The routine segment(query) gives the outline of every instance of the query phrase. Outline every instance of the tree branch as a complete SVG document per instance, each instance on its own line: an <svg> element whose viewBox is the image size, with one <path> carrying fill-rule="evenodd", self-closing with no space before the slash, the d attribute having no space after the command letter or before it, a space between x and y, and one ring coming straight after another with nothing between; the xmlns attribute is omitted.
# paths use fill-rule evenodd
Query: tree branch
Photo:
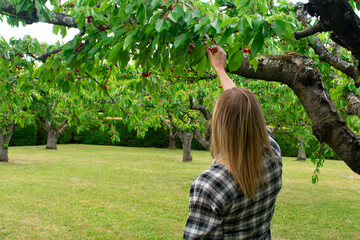
<svg viewBox="0 0 360 240"><path fill-rule="evenodd" d="M31 24L41 22L68 27L73 28L77 28L77 25L76 18L60 13L52 12L53 11L50 12L51 18L48 19L44 21L41 21L35 13L34 11L33 14L29 14L29 12L25 10L17 13L16 10L15 6L8 3L4 3L1 8L1 10L0 14L4 15L23 20L27 23L25 24Z"/></svg>
<svg viewBox="0 0 360 240"><path fill-rule="evenodd" d="M190 94L189 98L190 104L190 109L197 110L201 112L206 120L210 120L212 116L209 110L207 110L205 106L201 104L195 104L195 100Z"/></svg>
<svg viewBox="0 0 360 240"><path fill-rule="evenodd" d="M314 42L312 45L309 41L309 43L312 47L317 55L319 55L320 60L324 61L328 63L336 69L344 73L353 79L356 87L359 87L358 79L360 74L360 72L353 63L345 60L340 57L333 54L326 49L320 40L315 34L314 36Z"/></svg>
<svg viewBox="0 0 360 240"><path fill-rule="evenodd" d="M117 104L117 103L110 95L106 89L104 89L104 87L93 77L87 72L86 71L86 75L91 79L102 88L112 101L113 103Z"/></svg>
<svg viewBox="0 0 360 240"><path fill-rule="evenodd" d="M336 38L342 43L344 47L351 51L354 56L359 60L360 58L360 19L351 6L347 0L310 0L317 10L320 16L320 20L325 29L332 32Z"/></svg>
<svg viewBox="0 0 360 240"><path fill-rule="evenodd" d="M315 69L310 58L296 53L291 52L283 55L273 56L262 56L258 63L257 71L250 65L249 58L245 56L240 68L232 73L248 78L259 79L267 81L274 81L286 84L292 89L297 96L311 120L313 124L313 133L320 142L324 142L328 144L336 154L340 156L349 167L355 172L360 174L360 138L353 132L349 128L342 117L337 111L324 85L321 80L321 75L318 69Z"/></svg>
<svg viewBox="0 0 360 240"><path fill-rule="evenodd" d="M346 113L349 115L356 115L359 119L360 117L360 100L358 96L355 93L349 92L346 93L346 98L348 99L349 103L346 109Z"/></svg>
<svg viewBox="0 0 360 240"><path fill-rule="evenodd" d="M326 31L326 30L322 24L320 23L322 22L318 22L317 24L306 29L299 31L295 32L294 35L295 39L297 40L313 35L317 33Z"/></svg>

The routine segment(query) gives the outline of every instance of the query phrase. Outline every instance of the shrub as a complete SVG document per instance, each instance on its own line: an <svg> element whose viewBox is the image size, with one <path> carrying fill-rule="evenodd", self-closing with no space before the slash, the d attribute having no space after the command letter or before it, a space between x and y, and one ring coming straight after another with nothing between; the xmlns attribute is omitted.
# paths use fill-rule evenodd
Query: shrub
<svg viewBox="0 0 360 240"><path fill-rule="evenodd" d="M36 125L34 124L30 124L23 127L22 128L18 125L15 127L14 132L10 141L9 146L27 146L36 145L36 140L37 134Z"/></svg>

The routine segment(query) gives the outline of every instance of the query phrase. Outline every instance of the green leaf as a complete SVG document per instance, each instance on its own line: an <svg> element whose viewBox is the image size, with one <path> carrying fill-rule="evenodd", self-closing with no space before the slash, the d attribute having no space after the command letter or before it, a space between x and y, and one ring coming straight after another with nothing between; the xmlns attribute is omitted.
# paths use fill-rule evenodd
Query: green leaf
<svg viewBox="0 0 360 240"><path fill-rule="evenodd" d="M16 7L16 12L18 13L26 9L26 1L24 0L23 1L19 1L21 2L17 4Z"/></svg>
<svg viewBox="0 0 360 240"><path fill-rule="evenodd" d="M121 63L121 67L125 68L128 64L130 60L130 57L128 52L122 51L119 54L119 59Z"/></svg>
<svg viewBox="0 0 360 240"><path fill-rule="evenodd" d="M112 49L109 54L109 56L108 60L111 61L115 60L117 59L119 55L119 51L122 49L123 45L122 43L117 43Z"/></svg>
<svg viewBox="0 0 360 240"><path fill-rule="evenodd" d="M262 34L262 31L260 30L255 37L252 43L251 48L251 55L254 56L261 50L264 44L264 38Z"/></svg>
<svg viewBox="0 0 360 240"><path fill-rule="evenodd" d="M157 26L155 28L159 34L161 32L164 30L168 30L170 28L171 24L171 23L166 20L162 19L161 19L157 21L155 25Z"/></svg>
<svg viewBox="0 0 360 240"><path fill-rule="evenodd" d="M251 28L253 28L252 21L251 17L247 15L244 15L244 16L248 23Z"/></svg>
<svg viewBox="0 0 360 240"><path fill-rule="evenodd" d="M253 66L255 73L257 71L258 63L257 59L255 58L254 58L250 60L250 64Z"/></svg>
<svg viewBox="0 0 360 240"><path fill-rule="evenodd" d="M77 23L78 27L80 30L83 29L83 28L85 24L85 15L83 11L77 19Z"/></svg>
<svg viewBox="0 0 360 240"><path fill-rule="evenodd" d="M96 54L103 45L103 41L102 40L98 42L95 46L95 47L92 48L88 53L88 57L91 58Z"/></svg>
<svg viewBox="0 0 360 240"><path fill-rule="evenodd" d="M208 66L208 64L207 57L204 55L198 65L197 71L199 76L202 76L205 72Z"/></svg>
<svg viewBox="0 0 360 240"><path fill-rule="evenodd" d="M234 30L233 28L227 28L221 39L219 43L219 46L223 46L227 41L228 38L230 37Z"/></svg>
<svg viewBox="0 0 360 240"><path fill-rule="evenodd" d="M273 29L274 29L276 34L279 36L284 35L286 34L286 30L287 24L285 21L279 20L274 20L272 24L271 25Z"/></svg>
<svg viewBox="0 0 360 240"><path fill-rule="evenodd" d="M133 34L131 34L127 36L124 42L123 48L124 50L128 48L129 45L133 43Z"/></svg>
<svg viewBox="0 0 360 240"><path fill-rule="evenodd" d="M169 15L168 14L169 19L173 21L173 22L177 22L184 14L184 12L181 6L179 5L181 4L177 4Z"/></svg>
<svg viewBox="0 0 360 240"><path fill-rule="evenodd" d="M180 45L184 43L185 40L189 37L189 33L184 33L180 35L175 39L174 43L175 49L179 47Z"/></svg>
<svg viewBox="0 0 360 240"><path fill-rule="evenodd" d="M231 72L236 70L239 69L242 63L243 59L243 53L240 51L238 51L234 53L230 58L228 65L229 69Z"/></svg>

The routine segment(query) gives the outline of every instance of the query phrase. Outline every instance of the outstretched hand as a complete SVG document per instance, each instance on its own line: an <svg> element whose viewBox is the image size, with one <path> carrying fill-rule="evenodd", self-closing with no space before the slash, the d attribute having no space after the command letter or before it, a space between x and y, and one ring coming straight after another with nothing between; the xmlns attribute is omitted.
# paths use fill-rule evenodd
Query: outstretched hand
<svg viewBox="0 0 360 240"><path fill-rule="evenodd" d="M208 56L212 65L215 69L216 71L221 70L225 70L227 54L226 53L222 48L218 46L213 46L215 47L209 48L207 49Z"/></svg>
<svg viewBox="0 0 360 240"><path fill-rule="evenodd" d="M236 86L227 74L225 69L226 63L227 54L226 53L222 48L218 46L213 46L215 47L209 48L207 49L208 56L212 65L215 69L221 82L221 84L224 90L230 89Z"/></svg>

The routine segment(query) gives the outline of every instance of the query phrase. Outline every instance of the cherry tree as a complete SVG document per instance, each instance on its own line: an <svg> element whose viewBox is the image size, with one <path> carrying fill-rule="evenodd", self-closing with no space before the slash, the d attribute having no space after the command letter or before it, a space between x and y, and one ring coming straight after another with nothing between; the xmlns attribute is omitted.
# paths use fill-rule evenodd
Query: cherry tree
<svg viewBox="0 0 360 240"><path fill-rule="evenodd" d="M197 1L102 1L50 2L51 8L47 7L42 0L26 1L7 0L0 4L1 12L13 27L21 22L27 24L42 22L53 24L55 32L66 35L66 27L78 28L80 32L72 41L61 46L52 46L46 53L36 56L48 65L57 68L59 56L72 69L77 69L96 72L100 61L124 67L130 64L141 67L143 76L135 88L140 91L145 85L151 90L159 89L163 79L167 79L175 74L187 79L197 72L198 79L211 74L206 55L206 48L214 44L218 44L224 47L228 54L228 71L249 79L260 79L269 82L279 82L288 86L297 96L312 124L312 132L321 143L326 143L355 173L360 173L359 138L354 131L356 127L351 123L358 123L351 117L351 121L339 111L337 100L332 95L329 86L334 83L322 76L323 62L327 63L326 69L334 68L339 71L339 77L346 80L337 82L336 89L341 88L344 96L351 104L349 111L356 114L359 69L357 62L360 56L359 40L360 20L353 10L360 8L359 3L345 0L311 0L307 5L291 5L284 1L280 1L275 4L271 0L263 1L236 1L230 4L224 1L204 3ZM341 46L340 56L336 55L333 47L325 43L334 41ZM310 19L302 18L304 10L313 16ZM317 35L322 35L327 41L318 40ZM60 85L67 86L64 82L58 81Z"/></svg>
<svg viewBox="0 0 360 240"><path fill-rule="evenodd" d="M31 91L30 85L32 84L27 81L31 75L32 63L25 59L23 53L18 48L18 41L12 39L9 44L2 38L0 40L0 65L2 70L0 73L0 102L1 100L0 109L0 161L8 162L8 147L16 125L23 126L30 123L32 117L28 110L31 103L30 95Z"/></svg>

